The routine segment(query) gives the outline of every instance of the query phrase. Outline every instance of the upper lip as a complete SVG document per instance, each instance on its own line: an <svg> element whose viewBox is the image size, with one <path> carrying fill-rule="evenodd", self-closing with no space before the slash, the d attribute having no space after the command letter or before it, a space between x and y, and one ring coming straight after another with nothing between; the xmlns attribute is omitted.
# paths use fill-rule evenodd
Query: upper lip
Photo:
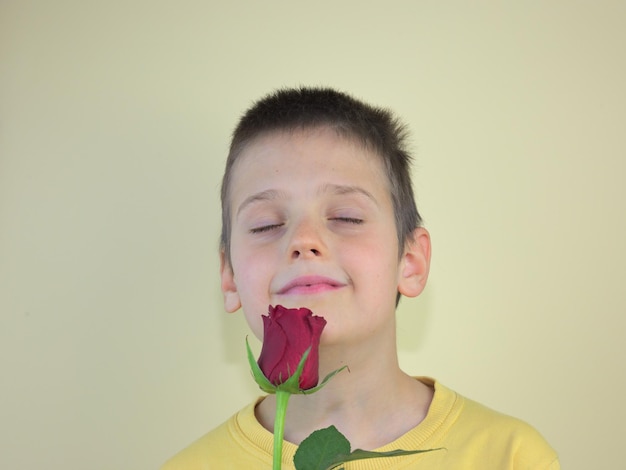
<svg viewBox="0 0 626 470"><path fill-rule="evenodd" d="M345 285L345 283L329 277L317 275L308 275L295 278L284 285L278 290L277 294L283 294L296 287L305 286L310 286L314 285L325 284L334 287L341 287Z"/></svg>

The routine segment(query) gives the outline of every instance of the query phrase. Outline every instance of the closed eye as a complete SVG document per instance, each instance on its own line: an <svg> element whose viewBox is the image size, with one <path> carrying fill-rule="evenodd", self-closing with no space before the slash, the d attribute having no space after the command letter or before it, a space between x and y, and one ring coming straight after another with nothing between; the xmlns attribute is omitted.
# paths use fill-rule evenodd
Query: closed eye
<svg viewBox="0 0 626 470"><path fill-rule="evenodd" d="M284 224L280 223L282 224L272 224L256 227L250 229L250 233L255 234L267 232L278 228L282 226Z"/></svg>
<svg viewBox="0 0 626 470"><path fill-rule="evenodd" d="M356 224L361 224L365 221L363 219L348 217L334 217L329 220L336 221L349 223Z"/></svg>

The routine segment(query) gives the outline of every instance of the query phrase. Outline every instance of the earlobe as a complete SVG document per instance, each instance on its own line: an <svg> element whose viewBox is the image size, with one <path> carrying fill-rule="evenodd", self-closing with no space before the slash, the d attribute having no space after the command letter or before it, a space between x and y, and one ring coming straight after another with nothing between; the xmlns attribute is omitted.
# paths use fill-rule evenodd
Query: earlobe
<svg viewBox="0 0 626 470"><path fill-rule="evenodd" d="M412 239L407 242L400 264L400 273L398 291L403 295L410 297L415 297L419 295L425 287L429 272L430 265L431 247L430 236L428 232L425 228L417 228L413 233Z"/></svg>
<svg viewBox="0 0 626 470"><path fill-rule="evenodd" d="M220 266L221 288L223 294L224 308L228 313L232 313L238 310L241 306L241 304L234 277L234 273L229 263L224 254L221 250L220 255Z"/></svg>

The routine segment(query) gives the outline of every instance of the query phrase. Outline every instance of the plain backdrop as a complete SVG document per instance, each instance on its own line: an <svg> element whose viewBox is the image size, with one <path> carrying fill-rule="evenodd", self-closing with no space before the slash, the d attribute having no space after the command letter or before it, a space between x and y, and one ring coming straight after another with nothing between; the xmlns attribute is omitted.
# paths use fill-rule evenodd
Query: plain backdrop
<svg viewBox="0 0 626 470"><path fill-rule="evenodd" d="M329 85L396 111L412 130L411 148L417 157L414 174L418 204L433 238L434 252L429 286L421 297L403 301L398 310L400 364L412 375L431 375L463 394L533 424L559 452L564 469L622 468L625 381L626 175L626 3L621 1L315 1L71 1L1 0L0 17L0 467L4 469L152 469L259 395L245 360L246 325L241 314L224 313L218 279L219 185L231 132L240 114L256 99L280 86Z"/></svg>

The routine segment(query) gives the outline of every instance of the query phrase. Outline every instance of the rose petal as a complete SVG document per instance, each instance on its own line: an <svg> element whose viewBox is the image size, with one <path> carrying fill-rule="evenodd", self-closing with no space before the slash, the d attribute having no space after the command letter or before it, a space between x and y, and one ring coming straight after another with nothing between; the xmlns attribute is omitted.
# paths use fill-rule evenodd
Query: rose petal
<svg viewBox="0 0 626 470"><path fill-rule="evenodd" d="M289 309L279 305L275 307L269 306L268 316L263 316L264 328L264 335L262 351L258 361L259 366L267 378L275 385L283 383L295 372L303 355L307 349L311 348L299 381L299 387L303 390L315 387L319 380L319 344L322 331L326 324L326 320L318 316L314 316L310 310L305 308Z"/></svg>

